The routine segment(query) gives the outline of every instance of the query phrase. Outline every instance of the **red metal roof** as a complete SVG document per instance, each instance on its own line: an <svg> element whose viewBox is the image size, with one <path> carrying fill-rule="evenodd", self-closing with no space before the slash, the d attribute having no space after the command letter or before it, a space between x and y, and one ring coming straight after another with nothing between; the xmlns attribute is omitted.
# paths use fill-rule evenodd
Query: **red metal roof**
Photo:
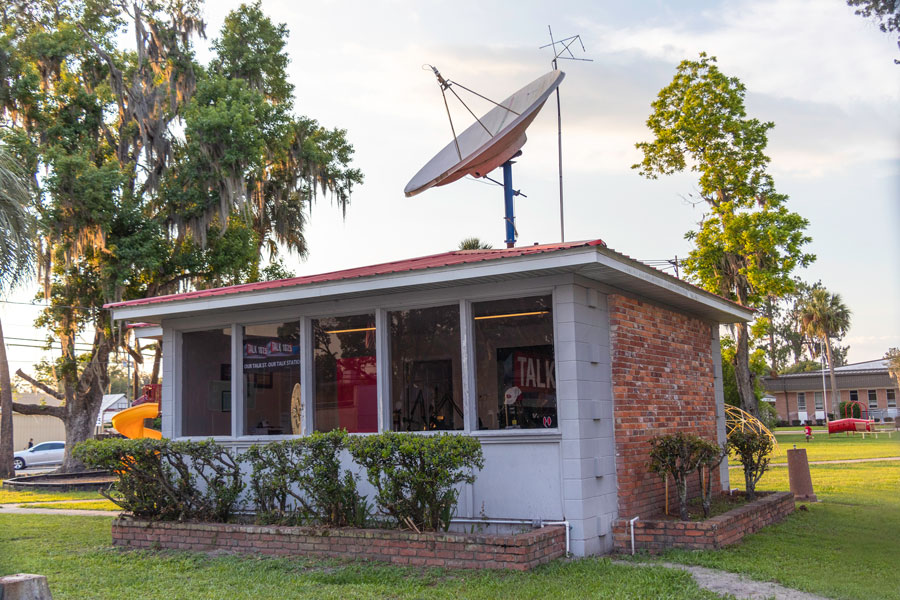
<svg viewBox="0 0 900 600"><path fill-rule="evenodd" d="M475 250L459 250L415 258L319 274L272 281L261 282L132 300L107 304L103 308L116 308L204 298L210 297L343 280L401 272L415 271L533 254L546 253L580 247L599 246L607 246L601 239L596 240L495 249Z"/></svg>

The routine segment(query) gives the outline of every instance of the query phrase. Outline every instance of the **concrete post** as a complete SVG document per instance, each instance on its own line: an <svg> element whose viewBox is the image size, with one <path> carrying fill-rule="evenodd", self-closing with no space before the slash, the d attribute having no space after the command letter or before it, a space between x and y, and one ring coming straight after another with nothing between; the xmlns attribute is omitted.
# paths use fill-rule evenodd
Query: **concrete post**
<svg viewBox="0 0 900 600"><path fill-rule="evenodd" d="M796 500L812 502L818 502L813 490L806 449L787 449L788 468L789 474L790 489Z"/></svg>

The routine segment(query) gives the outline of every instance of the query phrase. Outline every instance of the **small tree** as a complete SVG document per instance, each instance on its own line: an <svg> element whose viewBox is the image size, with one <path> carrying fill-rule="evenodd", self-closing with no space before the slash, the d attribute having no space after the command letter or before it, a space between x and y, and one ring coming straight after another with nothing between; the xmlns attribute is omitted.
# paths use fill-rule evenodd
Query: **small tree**
<svg viewBox="0 0 900 600"><path fill-rule="evenodd" d="M764 433L750 430L746 431L735 429L728 435L728 444L742 465L744 473L747 498L751 501L756 498L756 485L768 468L771 454L774 449L774 443L770 437Z"/></svg>
<svg viewBox="0 0 900 600"><path fill-rule="evenodd" d="M679 432L653 438L650 442L651 446L649 467L650 471L664 476L671 475L675 482L679 506L679 515L681 520L689 520L687 501L687 486L688 476L696 470L704 459L708 450L705 445L710 443L695 435Z"/></svg>
<svg viewBox="0 0 900 600"><path fill-rule="evenodd" d="M703 512L706 518L710 517L712 494L712 472L717 468L728 453L728 446L727 441L723 448L717 444L698 437L696 444L696 451L699 455L698 464L698 472Z"/></svg>

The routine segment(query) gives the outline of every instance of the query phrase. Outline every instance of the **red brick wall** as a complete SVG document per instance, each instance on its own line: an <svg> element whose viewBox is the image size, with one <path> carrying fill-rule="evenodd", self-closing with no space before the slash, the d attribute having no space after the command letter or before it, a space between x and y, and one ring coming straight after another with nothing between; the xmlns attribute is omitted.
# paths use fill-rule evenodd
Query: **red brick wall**
<svg viewBox="0 0 900 600"><path fill-rule="evenodd" d="M671 548L696 549L716 549L736 543L745 536L773 523L780 521L793 511L795 506L793 494L789 492L776 492L761 497L754 502L701 522L639 520L635 522L635 549L656 553ZM628 520L618 519L613 524L614 548L616 552L631 553L631 532Z"/></svg>
<svg viewBox="0 0 900 600"><path fill-rule="evenodd" d="M648 517L665 509L665 487L660 477L648 471L650 438L680 431L701 436L712 441L717 441L712 338L712 326L702 320L621 295L609 295L608 300L610 324L611 364L614 408L619 514L621 518ZM713 490L720 490L718 470L714 470ZM675 500L674 484L670 482L670 507ZM691 477L692 495L696 493L695 477Z"/></svg>
<svg viewBox="0 0 900 600"><path fill-rule="evenodd" d="M122 547L150 549L177 549L203 552L220 551L286 556L309 556L383 561L401 565L457 568L526 570L565 555L565 527L552 526L512 535L437 533L416 533L407 531L370 529L336 529L301 527L271 527L235 524L155 522L118 518L112 524L112 544Z"/></svg>

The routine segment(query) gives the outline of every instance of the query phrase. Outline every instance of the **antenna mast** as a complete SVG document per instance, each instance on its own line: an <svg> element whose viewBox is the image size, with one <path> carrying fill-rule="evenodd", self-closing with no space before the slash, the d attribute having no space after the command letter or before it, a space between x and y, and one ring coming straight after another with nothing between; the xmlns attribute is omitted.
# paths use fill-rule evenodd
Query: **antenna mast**
<svg viewBox="0 0 900 600"><path fill-rule="evenodd" d="M581 48L581 52L586 51L579 35L572 36L559 40L554 40L552 29L548 24L548 31L552 43L539 47L539 49L552 48L554 55L551 63L553 70L558 70L558 60L572 60L588 62L593 62L593 59L576 58L570 47L577 41ZM556 93L558 120L558 150L560 225L560 241L565 242L564 222L563 179L562 146L561 113L560 92L557 86Z"/></svg>

